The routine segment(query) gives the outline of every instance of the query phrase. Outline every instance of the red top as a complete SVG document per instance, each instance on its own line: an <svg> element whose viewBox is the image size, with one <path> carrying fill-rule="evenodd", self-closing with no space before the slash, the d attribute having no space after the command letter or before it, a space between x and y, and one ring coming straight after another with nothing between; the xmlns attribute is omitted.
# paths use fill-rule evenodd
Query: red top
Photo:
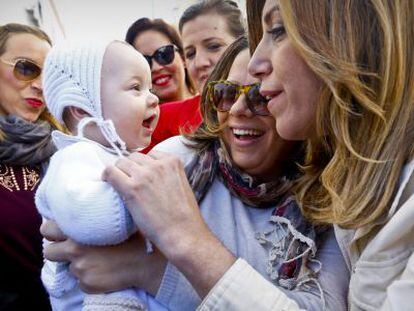
<svg viewBox="0 0 414 311"><path fill-rule="evenodd" d="M202 117L200 111L200 95L181 101L165 103L160 105L160 117L156 128L152 136L151 144L141 152L146 153L148 152L157 144L173 136L179 135L181 134L180 130L186 132L191 132L198 128L202 121Z"/></svg>
<svg viewBox="0 0 414 311"><path fill-rule="evenodd" d="M49 301L40 280L40 271L43 263L42 252L42 238L39 231L41 223L41 217L38 213L34 203L34 195L40 180L40 167L34 166L11 166L0 163L0 297L0 310L50 310Z"/></svg>

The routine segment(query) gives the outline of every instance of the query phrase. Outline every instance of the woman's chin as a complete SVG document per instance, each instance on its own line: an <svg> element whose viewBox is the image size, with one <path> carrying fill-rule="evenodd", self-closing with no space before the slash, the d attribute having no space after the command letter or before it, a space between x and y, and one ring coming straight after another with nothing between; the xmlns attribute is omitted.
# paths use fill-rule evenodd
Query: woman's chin
<svg viewBox="0 0 414 311"><path fill-rule="evenodd" d="M19 117L23 119L28 122L34 123L35 122L39 119L40 115L40 113L28 113L24 114L15 114Z"/></svg>

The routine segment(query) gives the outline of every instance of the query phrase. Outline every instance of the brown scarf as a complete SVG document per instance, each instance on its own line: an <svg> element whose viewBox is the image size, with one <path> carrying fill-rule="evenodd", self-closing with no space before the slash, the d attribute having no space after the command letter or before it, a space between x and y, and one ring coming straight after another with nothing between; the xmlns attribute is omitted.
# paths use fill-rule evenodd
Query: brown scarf
<svg viewBox="0 0 414 311"><path fill-rule="evenodd" d="M287 195L290 189L287 185L290 181L288 176L281 176L270 182L261 183L251 176L241 171L232 161L223 143L218 138L207 150L193 159L186 167L187 176L198 201L201 202L216 177L219 177L232 194L246 204L253 207L260 208L267 208L275 205Z"/></svg>

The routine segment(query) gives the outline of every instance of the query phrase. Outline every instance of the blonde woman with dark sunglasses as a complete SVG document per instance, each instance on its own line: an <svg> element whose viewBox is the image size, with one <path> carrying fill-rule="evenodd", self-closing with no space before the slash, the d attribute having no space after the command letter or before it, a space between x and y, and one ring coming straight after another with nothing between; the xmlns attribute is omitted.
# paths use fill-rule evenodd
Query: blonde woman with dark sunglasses
<svg viewBox="0 0 414 311"><path fill-rule="evenodd" d="M46 111L42 93L41 76L43 62L51 46L50 38L41 29L19 24L7 24L0 27L0 207L0 310L50 310L47 296L40 281L40 271L42 263L41 237L39 231L41 221L34 204L34 194L42 175L43 166L55 150L50 138L51 128L58 128L58 124Z"/></svg>

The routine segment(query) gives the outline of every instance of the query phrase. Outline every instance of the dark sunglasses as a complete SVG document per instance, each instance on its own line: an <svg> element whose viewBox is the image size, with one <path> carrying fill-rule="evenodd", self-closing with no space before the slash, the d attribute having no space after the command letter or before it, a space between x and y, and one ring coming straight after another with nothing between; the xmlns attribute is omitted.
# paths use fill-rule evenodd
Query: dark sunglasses
<svg viewBox="0 0 414 311"><path fill-rule="evenodd" d="M271 115L267 107L268 100L260 94L260 83L258 83L247 85L240 85L227 81L213 81L208 83L207 95L216 110L222 112L228 112L241 94L245 94L245 98L247 106L255 115L266 116Z"/></svg>
<svg viewBox="0 0 414 311"><path fill-rule="evenodd" d="M9 62L4 60L0 58L0 61L6 64L14 67L13 69L13 73L16 78L21 81L29 82L34 80L40 76L41 74L42 69L35 63L27 59L18 59L14 62Z"/></svg>
<svg viewBox="0 0 414 311"><path fill-rule="evenodd" d="M158 64L163 65L167 65L173 62L175 57L175 51L178 51L178 49L175 45L171 44L169 45L163 46L159 48L151 55L144 55L149 64L150 68L152 68L152 64L153 64L152 60L154 59Z"/></svg>

